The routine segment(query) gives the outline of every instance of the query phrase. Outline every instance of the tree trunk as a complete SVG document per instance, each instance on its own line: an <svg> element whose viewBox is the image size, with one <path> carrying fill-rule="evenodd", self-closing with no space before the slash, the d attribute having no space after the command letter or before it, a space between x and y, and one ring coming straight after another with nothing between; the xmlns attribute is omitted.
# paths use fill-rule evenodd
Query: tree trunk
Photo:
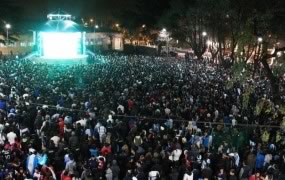
<svg viewBox="0 0 285 180"><path fill-rule="evenodd" d="M252 75L252 79L254 79L256 73L258 68L258 60L254 59L253 71Z"/></svg>
<svg viewBox="0 0 285 180"><path fill-rule="evenodd" d="M262 63L264 67L264 69L268 78L270 82L271 87L271 91L273 99L273 101L275 104L279 104L281 103L280 92L280 79L279 81L278 77L274 76L274 75L267 62L267 58L265 57L264 56L261 60Z"/></svg>

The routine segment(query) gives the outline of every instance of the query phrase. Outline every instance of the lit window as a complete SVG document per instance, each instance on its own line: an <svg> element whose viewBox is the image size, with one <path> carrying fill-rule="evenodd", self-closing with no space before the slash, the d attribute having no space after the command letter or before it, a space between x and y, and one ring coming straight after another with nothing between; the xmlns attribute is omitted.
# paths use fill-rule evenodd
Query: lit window
<svg viewBox="0 0 285 180"><path fill-rule="evenodd" d="M26 43L25 42L21 42L20 45L22 47L26 47Z"/></svg>

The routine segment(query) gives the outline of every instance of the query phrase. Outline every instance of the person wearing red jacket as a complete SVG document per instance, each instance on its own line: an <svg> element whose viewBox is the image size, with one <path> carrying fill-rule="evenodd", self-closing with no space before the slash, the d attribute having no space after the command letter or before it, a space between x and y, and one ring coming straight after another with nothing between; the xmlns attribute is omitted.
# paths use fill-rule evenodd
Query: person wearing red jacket
<svg viewBox="0 0 285 180"><path fill-rule="evenodd" d="M111 153L112 151L111 150L111 146L109 144L105 144L102 148L101 150L101 154L104 156L105 156Z"/></svg>

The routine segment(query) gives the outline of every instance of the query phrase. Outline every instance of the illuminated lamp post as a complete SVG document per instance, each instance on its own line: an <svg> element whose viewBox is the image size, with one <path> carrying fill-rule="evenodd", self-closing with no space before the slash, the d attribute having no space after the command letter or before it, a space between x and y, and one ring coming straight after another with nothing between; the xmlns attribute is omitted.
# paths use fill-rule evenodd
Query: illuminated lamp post
<svg viewBox="0 0 285 180"><path fill-rule="evenodd" d="M263 40L263 38L262 37L258 37L257 40L258 45L257 56L256 56L258 59L261 53L261 48L263 47L261 47ZM259 78L261 78L261 67L259 70ZM256 63L255 61L254 64Z"/></svg>
<svg viewBox="0 0 285 180"><path fill-rule="evenodd" d="M94 41L93 42L94 52L95 54L95 35L96 29L100 28L98 27L100 26L96 25L94 27Z"/></svg>
<svg viewBox="0 0 285 180"><path fill-rule="evenodd" d="M160 37L164 39L165 39L166 43L167 53L167 58L169 54L169 39L170 41L169 36L170 36L169 32L167 32L166 28L163 28L160 33Z"/></svg>
<svg viewBox="0 0 285 180"><path fill-rule="evenodd" d="M6 24L5 26L6 30L6 34L7 46L9 43L9 30L11 27L11 25L10 24Z"/></svg>

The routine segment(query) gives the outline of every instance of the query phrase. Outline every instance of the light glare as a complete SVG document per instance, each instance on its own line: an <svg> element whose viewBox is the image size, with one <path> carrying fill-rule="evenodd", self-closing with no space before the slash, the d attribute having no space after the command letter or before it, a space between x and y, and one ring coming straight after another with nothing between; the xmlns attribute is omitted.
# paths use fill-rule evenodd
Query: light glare
<svg viewBox="0 0 285 180"><path fill-rule="evenodd" d="M43 56L47 58L56 58L60 59L71 58L75 57L79 55L78 51L80 48L80 43L81 33L71 33L51 32L44 32L40 35L42 35L43 51Z"/></svg>
<svg viewBox="0 0 285 180"><path fill-rule="evenodd" d="M11 25L9 24L7 24L5 25L6 29L10 29L11 27Z"/></svg>

